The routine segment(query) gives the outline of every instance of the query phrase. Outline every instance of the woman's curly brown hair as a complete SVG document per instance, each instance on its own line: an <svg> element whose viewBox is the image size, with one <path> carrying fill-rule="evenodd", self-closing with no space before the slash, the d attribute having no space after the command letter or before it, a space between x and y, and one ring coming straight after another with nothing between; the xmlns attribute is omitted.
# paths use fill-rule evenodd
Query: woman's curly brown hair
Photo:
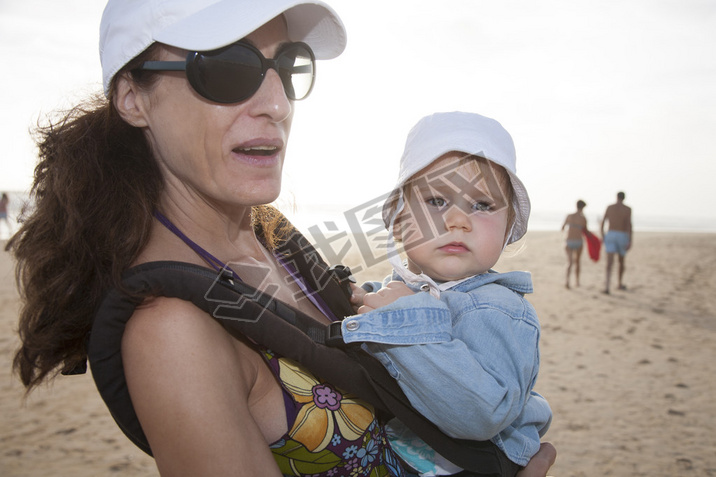
<svg viewBox="0 0 716 477"><path fill-rule="evenodd" d="M55 371L68 372L86 363L86 344L95 311L109 287L121 288L121 276L135 260L149 239L153 218L163 187L162 176L141 129L129 125L120 116L111 101L100 95L64 113L57 119L37 128L35 138L40 153L30 196L30 206L22 213L20 230L11 238L6 247L17 258L16 277L23 305L19 322L20 347L15 356L13 366L28 392ZM274 247L274 231L282 216L270 206L258 206L253 209L254 222L267 233L266 243ZM140 63L155 56L155 47L150 47L115 76L131 71ZM156 74L131 74L134 82L148 89L156 79Z"/></svg>

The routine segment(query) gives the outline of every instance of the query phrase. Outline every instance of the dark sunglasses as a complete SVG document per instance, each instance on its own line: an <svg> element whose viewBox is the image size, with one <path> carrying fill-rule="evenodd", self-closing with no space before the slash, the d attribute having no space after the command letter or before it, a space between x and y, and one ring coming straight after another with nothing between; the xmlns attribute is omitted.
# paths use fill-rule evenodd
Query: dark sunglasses
<svg viewBox="0 0 716 477"><path fill-rule="evenodd" d="M301 100L308 96L313 86L315 78L315 57L310 47L302 42L291 43L282 47L274 59L268 59L255 47L246 43L238 42L216 50L201 52L190 52L185 61L146 61L137 69L151 71L186 71L187 79L195 91L205 98L218 103L236 103L246 100L258 91L269 69L274 69L280 77L287 97L291 100Z"/></svg>

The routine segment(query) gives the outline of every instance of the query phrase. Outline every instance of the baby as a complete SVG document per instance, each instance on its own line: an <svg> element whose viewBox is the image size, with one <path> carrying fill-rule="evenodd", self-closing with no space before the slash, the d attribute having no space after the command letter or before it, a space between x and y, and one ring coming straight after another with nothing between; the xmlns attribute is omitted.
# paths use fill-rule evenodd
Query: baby
<svg viewBox="0 0 716 477"><path fill-rule="evenodd" d="M388 232L389 259L395 270L376 293L366 293L366 289L354 287L353 302L359 314L343 321L342 330L345 343L363 342L363 347L383 364L399 384L415 408L453 438L493 441L509 460L506 464L514 475L539 449L540 439L551 423L551 411L545 399L533 390L539 369L539 323L534 309L522 295L532 292L531 274L524 272L498 273L492 270L506 246L525 235L531 206L525 187L516 175L516 155L511 137L497 121L473 113L454 112L434 114L423 119L410 131L400 165L399 181L384 205L383 216ZM462 470L436 453L396 420L392 421L392 446L421 476L450 475ZM401 241L408 261L402 262L394 243ZM368 291L379 289L379 284L364 284Z"/></svg>

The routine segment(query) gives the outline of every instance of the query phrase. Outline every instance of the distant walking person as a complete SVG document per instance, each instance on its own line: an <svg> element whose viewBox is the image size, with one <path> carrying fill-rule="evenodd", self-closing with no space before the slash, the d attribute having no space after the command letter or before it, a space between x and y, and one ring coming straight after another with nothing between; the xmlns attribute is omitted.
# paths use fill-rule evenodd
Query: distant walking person
<svg viewBox="0 0 716 477"><path fill-rule="evenodd" d="M617 197L617 202L607 207L604 217L601 223L601 232L607 254L606 285L604 293L610 293L610 283L611 275L614 259L614 255L618 254L619 259L618 280L618 289L625 290L626 288L623 282L623 276L625 268L625 257L626 253L631 247L633 238L632 231L632 219L631 208L627 206L623 203L625 196L624 192L618 192ZM605 236L604 229L607 220L609 223L609 229Z"/></svg>
<svg viewBox="0 0 716 477"><path fill-rule="evenodd" d="M566 272L566 288L570 289L570 273L574 267L575 283L578 288L580 284L580 261L583 248L583 239L582 235L587 228L587 222L583 212L586 203L582 200L578 200L576 204L577 211L567 216L561 230L563 231L567 228L566 248L565 248L568 260L568 264Z"/></svg>
<svg viewBox="0 0 716 477"><path fill-rule="evenodd" d="M9 198L7 193L2 193L2 196L0 200L0 221L4 221L8 229L10 235L12 235L12 228L10 222L8 218L8 210Z"/></svg>

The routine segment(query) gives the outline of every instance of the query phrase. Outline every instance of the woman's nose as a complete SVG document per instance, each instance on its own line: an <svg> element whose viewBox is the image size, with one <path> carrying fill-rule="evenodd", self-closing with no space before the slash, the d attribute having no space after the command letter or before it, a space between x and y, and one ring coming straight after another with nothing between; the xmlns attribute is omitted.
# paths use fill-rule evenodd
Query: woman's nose
<svg viewBox="0 0 716 477"><path fill-rule="evenodd" d="M292 104L287 96L282 82L277 72L273 69L269 69L261 85L258 90L251 99L251 110L254 115L268 115L276 122L280 122L286 119L291 115L292 109Z"/></svg>

